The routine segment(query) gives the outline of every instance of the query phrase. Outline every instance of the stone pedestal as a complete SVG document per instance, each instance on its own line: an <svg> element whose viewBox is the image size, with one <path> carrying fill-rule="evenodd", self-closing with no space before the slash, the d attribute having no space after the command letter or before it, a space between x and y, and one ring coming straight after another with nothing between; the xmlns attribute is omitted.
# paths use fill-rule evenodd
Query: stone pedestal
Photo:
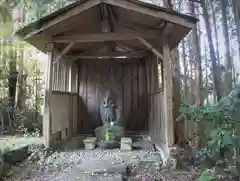
<svg viewBox="0 0 240 181"><path fill-rule="evenodd" d="M106 125L98 127L95 129L95 134L97 138L97 142L98 141L106 140L106 135L107 131L109 136L110 136L110 140L118 141L122 140L121 139L124 135L124 128L120 126L112 125L114 126L109 125Z"/></svg>
<svg viewBox="0 0 240 181"><path fill-rule="evenodd" d="M125 151L129 150L128 151L132 150L132 139L127 137L123 137L122 139L121 137L121 150L127 150Z"/></svg>
<svg viewBox="0 0 240 181"><path fill-rule="evenodd" d="M88 138L84 139L84 142L83 140L85 147L86 150L90 150L95 149L96 145L96 137L86 137Z"/></svg>

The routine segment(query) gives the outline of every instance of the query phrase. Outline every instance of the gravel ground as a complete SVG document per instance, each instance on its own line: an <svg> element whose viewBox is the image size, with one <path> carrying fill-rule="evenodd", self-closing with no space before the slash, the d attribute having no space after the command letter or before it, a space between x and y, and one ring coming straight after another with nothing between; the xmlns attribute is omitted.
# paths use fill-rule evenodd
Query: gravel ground
<svg viewBox="0 0 240 181"><path fill-rule="evenodd" d="M82 181L118 181L122 181L124 176L128 181L167 181L169 180L192 181L191 177L195 174L193 173L187 173L163 171L159 172L156 166L162 160L157 152L141 151L121 152L118 150L112 150L104 151L100 150L88 151L81 150L81 151L53 153L45 159L41 159L35 164L28 164L11 168L10 176L5 180L12 181L71 181L75 180ZM131 168L127 176L126 178L126 170L127 167Z"/></svg>

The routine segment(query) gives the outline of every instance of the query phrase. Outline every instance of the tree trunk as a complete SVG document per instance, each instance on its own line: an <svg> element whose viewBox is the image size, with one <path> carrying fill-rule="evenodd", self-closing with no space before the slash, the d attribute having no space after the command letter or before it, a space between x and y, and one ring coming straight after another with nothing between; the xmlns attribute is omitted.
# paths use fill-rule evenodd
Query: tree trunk
<svg viewBox="0 0 240 181"><path fill-rule="evenodd" d="M210 3L210 4L212 11L213 16L212 14L214 28L214 30L216 42L216 47L215 45L216 49L216 54L217 64L220 65L220 61L219 46L218 32L217 30L216 17L215 15L216 11L215 13L214 3Z"/></svg>
<svg viewBox="0 0 240 181"><path fill-rule="evenodd" d="M218 69L217 62L214 49L212 37L211 32L211 27L210 27L208 11L204 0L201 0L201 4L203 11L203 16L206 28L206 30L209 44L208 42L208 44L210 52L211 61L212 65L213 81L214 89L216 93L217 100L219 101L221 98L220 86L219 73Z"/></svg>
<svg viewBox="0 0 240 181"><path fill-rule="evenodd" d="M27 78L24 74L23 50L21 48L17 47L16 51L18 55L16 58L17 58L18 62L18 67L19 71L18 78L17 94L16 105L18 106L19 110L23 110L25 108L26 92L26 82ZM19 27L23 22L24 21L23 17L23 9L18 7L19 8L15 8L13 12L14 12L13 20L14 22L13 26L14 30L18 29Z"/></svg>
<svg viewBox="0 0 240 181"><path fill-rule="evenodd" d="M224 41L225 47L225 62L224 64L226 71L224 78L224 84L226 89L224 91L224 96L228 95L231 92L232 88L232 63L230 49L230 45L228 29L227 14L226 8L228 7L228 4L226 0L221 0L220 2L221 6L222 20L223 31L223 35L225 42Z"/></svg>
<svg viewBox="0 0 240 181"><path fill-rule="evenodd" d="M190 80L190 85L189 90L191 90L191 96L189 96L189 102L191 105L195 104L195 91L194 72L195 67L193 57L194 59L194 53L192 47L192 36L190 33L190 36L188 38L189 56L190 71L190 75L189 78L191 81Z"/></svg>
<svg viewBox="0 0 240 181"><path fill-rule="evenodd" d="M233 13L236 26L237 37L238 45L239 61L240 59L240 12L239 8L240 9L237 5L237 0L233 0L232 9Z"/></svg>
<svg viewBox="0 0 240 181"><path fill-rule="evenodd" d="M9 64L9 68L8 85L8 90L9 104L12 106L16 105L15 104L16 93L17 77L18 73L16 67L16 59L15 52L12 50L10 50L9 53L9 59L10 57Z"/></svg>
<svg viewBox="0 0 240 181"><path fill-rule="evenodd" d="M183 127L182 123L176 121L180 114L179 113L180 106L181 102L181 95L180 88L181 90L180 74L180 70L179 53L178 48L175 48L172 52L173 67L174 67L173 74L173 119L175 122L174 121L175 139L175 144L179 143L184 141Z"/></svg>
<svg viewBox="0 0 240 181"><path fill-rule="evenodd" d="M198 106L202 106L203 104L203 95L202 90L203 92L202 83L202 75L201 56L201 51L200 46L199 39L197 31L197 26L194 27L192 31L192 40L193 54L195 55L194 62L196 68L195 71L196 90L195 103ZM197 142L195 143L196 145L198 141L198 147L201 148L202 148L205 142L205 137L199 137L199 140L193 140ZM195 10L195 6L193 2L191 2L189 3L190 7L192 16L196 16ZM200 124L199 129L199 135L204 135L204 126L201 122Z"/></svg>
<svg viewBox="0 0 240 181"><path fill-rule="evenodd" d="M195 55L194 58L194 62L196 69L195 68L196 74L195 73L196 86L196 95L195 104L201 106L203 104L202 83L202 74L201 57L201 52L199 39L197 31L197 25L192 31L192 36L193 54ZM193 2L190 2L190 6L192 15L195 16L196 16L195 10L195 6Z"/></svg>
<svg viewBox="0 0 240 181"><path fill-rule="evenodd" d="M188 88L187 81L187 75L188 77L187 73L187 69L186 56L185 44L185 40L182 40L182 52L183 68L184 69L183 72L184 70L183 74L184 78L183 82L184 86L183 92L184 92L183 100L186 101L187 101L188 97L188 91L187 93Z"/></svg>
<svg viewBox="0 0 240 181"><path fill-rule="evenodd" d="M206 79L205 86L205 92L206 90L204 98L205 97L206 98L206 102L209 103L209 96L208 92L209 88L208 81L208 68L207 70L208 65L208 61L207 50L206 43L204 43L204 52L205 66L205 81Z"/></svg>

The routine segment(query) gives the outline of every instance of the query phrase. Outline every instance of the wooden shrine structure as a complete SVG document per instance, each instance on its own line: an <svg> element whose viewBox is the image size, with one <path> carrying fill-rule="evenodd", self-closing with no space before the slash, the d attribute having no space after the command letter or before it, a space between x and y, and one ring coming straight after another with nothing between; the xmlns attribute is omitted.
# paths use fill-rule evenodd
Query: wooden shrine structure
<svg viewBox="0 0 240 181"><path fill-rule="evenodd" d="M76 135L93 133L94 129L101 124L99 106L104 94L104 89L112 89L116 94L118 101L118 116L124 123L126 131L132 134L148 134L156 144L165 143L171 146L174 142L173 99L173 63L170 56L171 50L176 47L191 29L196 27L197 19L165 8L135 0L79 0L24 27L17 32L18 36L48 55L48 64L46 70L44 106L43 113L43 132L46 146L49 147L66 138L70 138Z"/></svg>

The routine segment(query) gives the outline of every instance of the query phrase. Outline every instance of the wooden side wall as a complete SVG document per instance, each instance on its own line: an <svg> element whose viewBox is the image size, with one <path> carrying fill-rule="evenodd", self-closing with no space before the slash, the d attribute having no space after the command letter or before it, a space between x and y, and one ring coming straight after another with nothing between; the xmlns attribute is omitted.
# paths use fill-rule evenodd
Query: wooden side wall
<svg viewBox="0 0 240 181"><path fill-rule="evenodd" d="M73 62L66 60L61 60L52 66L53 71L52 90L52 95L50 100L51 110L51 123L52 141L55 143L69 136L73 136L77 134L77 116L78 108L77 110L78 102L77 86L78 82L78 69L77 65Z"/></svg>
<svg viewBox="0 0 240 181"><path fill-rule="evenodd" d="M52 91L51 102L51 115L52 123L51 128L53 137L53 141L58 141L65 138L69 136L73 136L77 134L76 126L75 125L77 122L77 101L78 97L77 93L71 93L55 91L53 93Z"/></svg>
<svg viewBox="0 0 240 181"><path fill-rule="evenodd" d="M68 60L61 60L53 64L53 83L52 90L55 91L68 92L77 93L77 89L78 73L78 67L76 63Z"/></svg>
<svg viewBox="0 0 240 181"><path fill-rule="evenodd" d="M164 91L162 87L162 80L159 80L160 76L159 75L160 72L162 75L162 70L158 70L163 68L162 67L159 63L157 57L153 55L150 55L146 61L147 80L147 86L150 99L148 107L149 107L149 111L150 113L148 122L149 128L148 133L151 138L155 143L159 144L163 141L164 137L164 132L163 130L165 125L164 124L165 119L164 104Z"/></svg>
<svg viewBox="0 0 240 181"><path fill-rule="evenodd" d="M144 62L132 63L113 63L113 61L109 62L98 62L94 61L94 62L83 63L79 65L79 94L80 98L79 103L79 116L78 129L80 133L89 133L93 132L95 128L101 124L100 111L99 109L101 101L104 97L106 89L112 89L115 93L117 99L118 113L118 119L121 119L127 131L147 131L148 107L147 85L145 64Z"/></svg>

